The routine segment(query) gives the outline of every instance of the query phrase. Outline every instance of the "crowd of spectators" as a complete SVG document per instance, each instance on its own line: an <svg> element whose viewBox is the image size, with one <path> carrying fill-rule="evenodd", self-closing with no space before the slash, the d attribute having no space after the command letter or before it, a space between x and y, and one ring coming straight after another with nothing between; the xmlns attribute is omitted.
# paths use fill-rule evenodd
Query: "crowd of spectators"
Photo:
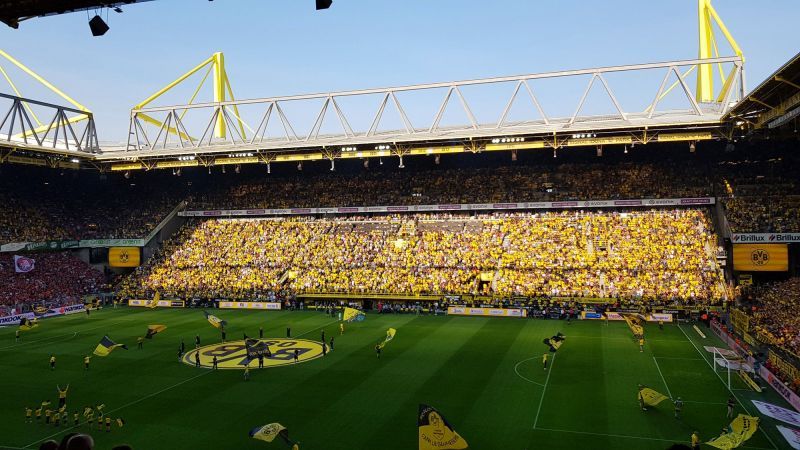
<svg viewBox="0 0 800 450"><path fill-rule="evenodd" d="M74 171L61 172L49 169L27 168L12 170L10 166L3 166L0 176L0 244L12 242L42 242L52 240L67 240L121 238L144 238L188 195L185 183L172 185L164 182L162 177L154 178L152 183L136 183L117 176L93 173L81 173Z"/></svg>
<svg viewBox="0 0 800 450"><path fill-rule="evenodd" d="M185 173L162 171L138 172L129 178L117 173L99 174L95 172L22 167L3 165L0 172L0 243L107 238L143 238L173 209L185 199L189 209L225 209L407 205L461 203L490 203L637 198L667 198L717 196L726 207L729 224L733 232L800 231L800 191L792 160L781 158L728 161L627 161L587 160L555 163L559 160L533 164L487 163L483 166L447 167L432 166L401 170L384 166L368 170L318 171L313 172L293 171L267 176L259 166L224 174L216 167L209 176L199 170Z"/></svg>
<svg viewBox="0 0 800 450"><path fill-rule="evenodd" d="M240 182L214 190L196 194L188 209L227 209L317 207L513 202L576 200L599 200L629 198L663 198L713 196L712 181L700 168L687 165L628 164L615 165L593 164L564 164L556 166L527 165L484 168L439 170L362 172L355 174L330 173L313 176L301 173L294 176L279 178L267 178L262 176L252 179L244 177Z"/></svg>
<svg viewBox="0 0 800 450"><path fill-rule="evenodd" d="M105 279L103 274L68 252L58 252L54 253L40 253L25 255L35 260L33 271L25 273L16 273L12 253L0 253L0 315L9 315L13 312L18 313L30 311L34 306L43 306L53 308L82 302L82 296L99 292L104 287Z"/></svg>
<svg viewBox="0 0 800 450"><path fill-rule="evenodd" d="M707 212L683 209L621 212L579 211L531 213L500 213L470 216L460 215L412 215L360 218L314 219L306 216L289 219L205 220L184 228L160 255L119 284L118 295L129 297L149 295L156 291L185 298L262 298L282 289L295 293L491 294L496 295L607 297L716 301L723 297L722 277L715 261L715 241Z"/></svg>
<svg viewBox="0 0 800 450"><path fill-rule="evenodd" d="M767 333L772 343L796 355L800 355L800 278L791 278L784 281L754 286L744 293L743 300L752 316L752 323L755 327L756 332Z"/></svg>

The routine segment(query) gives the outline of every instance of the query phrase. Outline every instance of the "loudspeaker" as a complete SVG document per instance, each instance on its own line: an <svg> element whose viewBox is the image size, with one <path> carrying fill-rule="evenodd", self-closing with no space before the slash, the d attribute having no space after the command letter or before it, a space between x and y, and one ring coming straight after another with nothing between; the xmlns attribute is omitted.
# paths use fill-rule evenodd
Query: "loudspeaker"
<svg viewBox="0 0 800 450"><path fill-rule="evenodd" d="M328 9L332 4L332 0L316 0L316 10Z"/></svg>
<svg viewBox="0 0 800 450"><path fill-rule="evenodd" d="M99 15L95 15L89 22L90 29L92 33L95 37L104 35L110 28L103 20Z"/></svg>

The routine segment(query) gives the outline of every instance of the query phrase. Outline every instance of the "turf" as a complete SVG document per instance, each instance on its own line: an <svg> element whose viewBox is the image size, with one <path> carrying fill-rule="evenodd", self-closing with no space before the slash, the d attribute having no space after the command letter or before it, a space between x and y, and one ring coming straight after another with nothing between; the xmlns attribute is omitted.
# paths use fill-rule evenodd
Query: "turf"
<svg viewBox="0 0 800 450"><path fill-rule="evenodd" d="M304 449L417 449L416 413L419 402L435 406L474 449L663 449L676 442L686 442L695 428L706 441L731 421L725 417L729 392L707 361L702 345L720 345L712 336L702 340L689 325L647 326L648 341L642 354L624 323L578 322L521 319L368 314L365 322L348 324L345 334L339 337L337 321L319 312L216 311L228 323L228 338L240 338L244 331L253 336L262 325L267 337L284 337L287 324L292 327L294 337L318 340L322 329L336 336L335 350L326 356L300 364L251 371L251 380L245 383L241 371L199 369L177 361L177 346L182 336L191 350L195 333L200 335L204 345L220 340L218 331L208 324L199 310L153 310L120 308L45 320L15 344L13 328L0 329L0 380L3 387L0 414L0 448L36 448L43 439L59 439L66 431L88 431L87 425L56 427L24 423L23 408L48 399L56 403L56 385L70 383L69 410L103 402L110 417L123 417L128 424L109 433L91 428L99 449L109 449L113 444L128 443L135 449L242 449L283 448L279 443L270 444L248 438L250 428L272 422L282 422ZM637 382L685 400L683 420L675 420L669 401L644 413L636 402ZM789 448L769 418L762 418L762 429L743 447L753 449ZM104 333L131 349L118 349L107 358L93 357L90 371L84 373L82 355L90 354ZM562 330L568 338L545 371L541 366L542 339ZM734 390L750 412L756 412L749 397L782 404L768 388L765 394ZM135 339L152 323L168 325L168 329L136 350ZM373 349L389 326L398 329L396 338L386 346L379 361ZM58 358L55 372L47 367L50 352Z"/></svg>

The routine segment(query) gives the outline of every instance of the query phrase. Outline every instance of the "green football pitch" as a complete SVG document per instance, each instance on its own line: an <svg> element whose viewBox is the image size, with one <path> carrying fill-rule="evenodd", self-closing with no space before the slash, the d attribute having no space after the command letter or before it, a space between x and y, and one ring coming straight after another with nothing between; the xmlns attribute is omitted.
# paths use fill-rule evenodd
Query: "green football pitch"
<svg viewBox="0 0 800 450"><path fill-rule="evenodd" d="M704 328L707 338L703 340L690 325L646 326L647 343L642 353L624 322L573 321L571 325L553 320L368 314L364 322L348 324L340 336L337 321L321 312L277 312L214 310L217 315L228 322L228 340L257 335L262 326L265 338L284 338L289 325L294 338L318 341L322 330L335 337L335 349L326 356L251 372L250 381L244 381L243 371L201 369L179 361L177 351L181 337L191 351L198 333L204 346L219 343L220 332L208 324L200 310L184 310L119 308L44 320L16 344L13 328L0 329L0 448L28 449L72 431L91 432L100 450L124 442L139 450L174 449L243 449L286 448L281 444L253 440L247 435L251 428L275 421L285 425L302 449L363 449L408 450L417 448L416 416L419 403L434 405L474 449L665 449L673 443L686 443L694 429L707 441L728 424L725 402L730 394L723 380L727 374L714 372L703 346L721 344ZM69 425L25 424L24 407L37 405L45 398L57 404L56 385L70 385L68 399ZM124 417L125 427L99 431L84 424L72 427L72 412L102 402L110 418ZM670 401L641 412L636 399L638 382L685 401L682 419L674 419ZM763 417L760 431L741 448L758 449L789 448L770 418ZM783 405L768 387L762 395L750 392L735 378L736 412L757 412L749 400L757 398ZM83 367L83 355L90 354L105 333L130 349L116 349L109 357L93 357L88 372ZM541 341L561 330L568 338L543 371L541 357L547 348ZM148 324L165 324L168 328L137 349L136 338L144 335ZM389 327L397 328L396 338L386 345L379 361L374 349ZM57 357L57 368L51 371L47 362L51 353Z"/></svg>

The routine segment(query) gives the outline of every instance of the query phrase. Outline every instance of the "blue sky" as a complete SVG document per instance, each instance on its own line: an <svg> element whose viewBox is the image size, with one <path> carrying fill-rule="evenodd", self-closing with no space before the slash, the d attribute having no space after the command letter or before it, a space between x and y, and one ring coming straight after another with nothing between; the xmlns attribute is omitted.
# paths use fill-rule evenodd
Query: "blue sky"
<svg viewBox="0 0 800 450"><path fill-rule="evenodd" d="M331 10L315 12L313 0L161 0L124 7L124 14L109 13L111 30L103 37L93 39L88 29L86 12L23 21L18 31L0 27L0 46L95 112L101 140L121 141L127 135L129 108L214 52L223 50L236 97L246 98L445 81L578 68L694 58L697 54L696 0L521 1L487 0L335 0ZM716 0L715 7L745 52L748 88L754 87L800 49L796 22L800 14L800 2L793 0ZM612 86L623 99L635 103L650 102L659 84L650 87L635 83ZM55 101L50 94L15 72L11 74L28 97ZM185 101L194 86L164 101L169 104ZM475 95L472 107L483 113L486 95ZM368 121L370 107L353 106L355 113ZM0 92L10 92L4 81L0 79ZM488 117L498 107L485 104ZM560 99L549 99L557 110Z"/></svg>

